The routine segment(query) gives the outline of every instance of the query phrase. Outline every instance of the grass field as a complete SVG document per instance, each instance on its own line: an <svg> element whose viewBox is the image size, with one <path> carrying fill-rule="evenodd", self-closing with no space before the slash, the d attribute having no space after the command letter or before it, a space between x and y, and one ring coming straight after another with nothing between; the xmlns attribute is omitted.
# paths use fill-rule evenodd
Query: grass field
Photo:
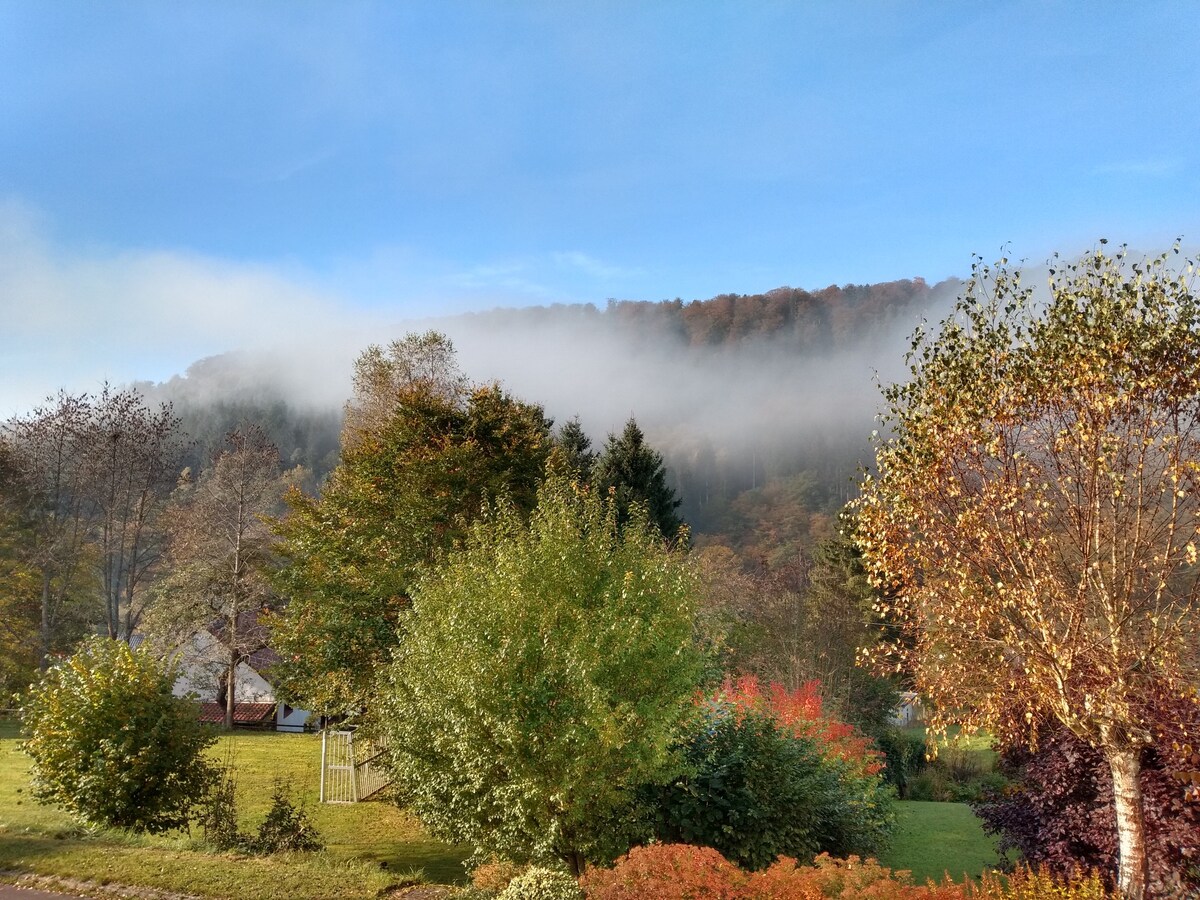
<svg viewBox="0 0 1200 900"><path fill-rule="evenodd" d="M465 851L428 838L414 818L386 802L372 802L349 805L318 804L320 740L318 736L240 732L222 737L213 753L219 759L230 758L237 771L239 814L243 829L252 831L268 808L275 778L288 781L325 840L328 848L320 854L293 854L265 858L206 852L198 834L145 837L81 829L64 813L36 802L28 794L28 760L17 748L17 733L15 726L0 722L0 870L9 874L33 873L102 883L133 884L207 897L279 900L286 898L375 897L388 888L419 877L432 883L462 882ZM882 861L891 868L912 870L918 881L940 878L944 870L956 877L975 876L997 861L993 847L966 806L959 804L902 802L896 844Z"/></svg>
<svg viewBox="0 0 1200 900"><path fill-rule="evenodd" d="M977 877L986 869L994 867L999 863L994 840L983 832L979 822L966 804L913 801L902 801L897 804L898 822L892 849L879 860L889 868L910 870L918 884L929 880L940 881L947 872L955 881Z"/></svg>
<svg viewBox="0 0 1200 900"><path fill-rule="evenodd" d="M213 753L218 759L231 758L237 771L239 815L244 830L254 829L268 808L275 777L288 781L328 845L324 853L285 855L267 858L205 852L198 834L149 837L80 829L66 814L35 802L28 794L28 758L17 750L17 732L12 724L2 724L0 736L0 870L60 876L105 883L136 884L210 897L285 898L373 897L386 887L419 877L432 882L451 883L463 880L465 851L428 838L414 818L390 804L378 802L349 805L318 804L320 739L313 735L238 732L221 738Z"/></svg>

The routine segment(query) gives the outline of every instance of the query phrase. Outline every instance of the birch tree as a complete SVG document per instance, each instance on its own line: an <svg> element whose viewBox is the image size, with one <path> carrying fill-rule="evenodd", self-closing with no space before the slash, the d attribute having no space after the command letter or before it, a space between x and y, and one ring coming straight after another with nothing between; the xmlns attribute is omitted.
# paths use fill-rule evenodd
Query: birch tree
<svg viewBox="0 0 1200 900"><path fill-rule="evenodd" d="M876 441L877 474L866 479L860 501L858 541L877 586L886 589L876 611L901 628L882 663L908 668L932 703L935 726L956 722L1036 739L1036 723L1053 719L1101 753L1112 773L1120 855L1118 886L1129 900L1148 896L1143 811L1139 780L1140 755L1153 739L1150 706L1157 691L1195 700L1199 638L1197 549L1200 539L1200 306L1191 289L1192 266L1168 256L1142 262L1099 250L1075 263L1052 263L1049 299L1040 302L1009 263L977 267L953 313L936 332L915 335L908 381L886 389L885 436Z"/></svg>

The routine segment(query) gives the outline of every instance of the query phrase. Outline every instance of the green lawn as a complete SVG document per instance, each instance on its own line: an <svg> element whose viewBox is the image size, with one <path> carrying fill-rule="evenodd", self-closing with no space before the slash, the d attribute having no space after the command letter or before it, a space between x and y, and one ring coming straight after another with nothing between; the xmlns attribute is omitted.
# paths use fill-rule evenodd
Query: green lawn
<svg viewBox="0 0 1200 900"><path fill-rule="evenodd" d="M260 858L204 852L198 834L140 838L107 831L87 833L60 811L37 803L28 795L28 758L18 751L16 728L10 724L0 724L0 870L75 878L105 883L137 884L211 897L284 898L373 897L388 887L419 875L430 882L462 882L465 851L428 838L414 818L388 803L373 802L349 805L319 805L319 736L239 732L221 738L213 754L219 759L231 758L237 771L239 812L243 828L252 831L267 809L276 776L290 783L327 843L325 853Z"/></svg>
<svg viewBox="0 0 1200 900"><path fill-rule="evenodd" d="M995 867L999 862L994 839L984 833L978 820L966 804L913 801L900 801L897 805L898 823L892 848L879 861L890 868L911 870L917 884L929 880L940 881L947 872L957 882L967 877L976 878L986 869Z"/></svg>
<svg viewBox="0 0 1200 900"><path fill-rule="evenodd" d="M318 804L320 740L318 736L239 732L221 738L213 754L219 759L230 758L237 770L240 819L245 830L253 829L266 811L276 776L289 782L328 844L325 853L287 855L265 858L204 852L198 835L179 834L162 837L134 837L111 831L86 832L61 812L33 801L28 794L28 759L17 750L16 727L0 722L0 869L12 874L33 873L106 883L135 884L207 897L270 898L372 897L419 874L427 881L442 883L462 882L465 851L430 839L411 816L383 801L340 806ZM975 818L964 804L901 802L895 846L881 861L892 868L911 870L917 880L940 879L945 870L958 879L977 875L997 862L993 842L983 834Z"/></svg>

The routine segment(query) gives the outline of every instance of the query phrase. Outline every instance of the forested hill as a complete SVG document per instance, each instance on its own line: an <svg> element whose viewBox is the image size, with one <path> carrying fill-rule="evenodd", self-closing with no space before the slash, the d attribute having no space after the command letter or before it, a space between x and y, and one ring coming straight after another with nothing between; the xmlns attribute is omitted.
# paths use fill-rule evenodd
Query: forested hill
<svg viewBox="0 0 1200 900"><path fill-rule="evenodd" d="M471 316L491 323L534 325L601 320L635 342L648 334L658 339L669 338L691 347L726 347L766 341L801 353L829 353L893 335L898 325L909 329L916 316L930 307L934 299L957 290L958 280L946 281L932 287L921 277L868 285L830 286L816 292L784 286L761 294L722 294L710 299L685 302L680 299L662 301L610 300L602 312L593 305L559 305L490 311Z"/></svg>
<svg viewBox="0 0 1200 900"><path fill-rule="evenodd" d="M143 387L156 398L172 400L196 442L194 465L240 420L260 420L289 463L308 465L318 479L336 460L341 407L350 392L351 362L370 343L386 343L408 331L436 328L453 338L465 374L478 381L498 381L521 398L540 403L559 424L577 415L596 445L633 415L656 447L663 451L686 517L700 531L765 534L761 541L785 544L816 526L793 515L797 503L826 514L849 496L852 476L865 455L879 396L875 376L885 380L899 373L907 337L923 315L934 316L957 293L958 281L930 286L920 278L869 285L850 285L813 291L785 287L754 295L723 294L706 300L649 302L612 299L604 308L579 304L507 309L401 324L385 333L363 335L353 346L316 341L308 347L269 355L233 353L202 360L165 384Z"/></svg>

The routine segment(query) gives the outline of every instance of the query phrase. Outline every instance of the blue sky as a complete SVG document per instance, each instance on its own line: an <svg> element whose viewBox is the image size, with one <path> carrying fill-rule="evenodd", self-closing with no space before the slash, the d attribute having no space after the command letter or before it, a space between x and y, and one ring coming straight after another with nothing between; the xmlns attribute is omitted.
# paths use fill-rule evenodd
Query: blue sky
<svg viewBox="0 0 1200 900"><path fill-rule="evenodd" d="M0 415L61 386L89 388L88 379L165 378L199 356L341 328L375 329L410 316L512 305L684 297L924 276L931 281L967 272L972 253L1042 261L1053 252L1080 252L1102 236L1143 249L1200 242L1197 38L1191 4L636 2L53 2L0 0L0 309L6 323Z"/></svg>

